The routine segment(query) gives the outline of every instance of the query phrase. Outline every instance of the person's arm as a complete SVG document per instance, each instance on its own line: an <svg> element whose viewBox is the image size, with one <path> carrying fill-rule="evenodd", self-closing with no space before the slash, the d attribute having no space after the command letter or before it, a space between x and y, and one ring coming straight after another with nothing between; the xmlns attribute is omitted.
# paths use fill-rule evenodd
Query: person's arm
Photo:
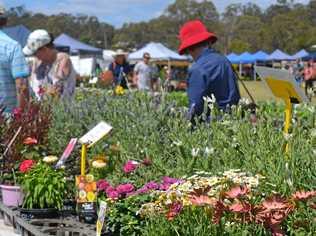
<svg viewBox="0 0 316 236"><path fill-rule="evenodd" d="M27 63L23 54L22 49L20 45L16 45L16 46L12 54L11 63L11 73L13 77L15 80L17 96L18 106L23 110L26 108L29 100L29 96L28 83L27 77L29 76L29 67Z"/></svg>
<svg viewBox="0 0 316 236"><path fill-rule="evenodd" d="M192 122L194 118L194 117L199 116L203 113L204 106L204 102L203 97L206 96L207 86L204 79L203 75L200 70L196 69L192 70L194 71L191 71L189 76L188 83L188 89L187 91L189 99L189 118Z"/></svg>
<svg viewBox="0 0 316 236"><path fill-rule="evenodd" d="M134 69L133 76L133 84L137 86L138 82L137 84L138 80L138 76L139 68L139 64L136 64Z"/></svg>

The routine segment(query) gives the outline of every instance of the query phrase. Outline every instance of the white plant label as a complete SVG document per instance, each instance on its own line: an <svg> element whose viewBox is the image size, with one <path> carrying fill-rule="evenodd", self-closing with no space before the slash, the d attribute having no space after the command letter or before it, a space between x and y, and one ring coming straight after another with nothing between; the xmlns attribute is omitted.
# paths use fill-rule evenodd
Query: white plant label
<svg viewBox="0 0 316 236"><path fill-rule="evenodd" d="M113 128L112 126L103 121L102 121L92 129L82 137L79 139L79 143L88 145L88 147L91 147L105 136L110 133Z"/></svg>

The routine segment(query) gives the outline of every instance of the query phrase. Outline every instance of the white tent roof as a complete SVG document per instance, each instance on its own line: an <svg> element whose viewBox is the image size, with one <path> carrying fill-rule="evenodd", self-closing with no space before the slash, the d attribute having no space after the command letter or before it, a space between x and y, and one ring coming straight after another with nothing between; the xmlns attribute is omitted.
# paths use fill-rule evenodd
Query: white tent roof
<svg viewBox="0 0 316 236"><path fill-rule="evenodd" d="M150 43L149 43L145 46L139 50L129 54L128 59L131 60L142 60L143 56L144 53L147 52L150 54L152 59L155 60L187 60L189 59L185 56L182 56L177 53L166 47L162 44L160 43L156 43L152 42Z"/></svg>

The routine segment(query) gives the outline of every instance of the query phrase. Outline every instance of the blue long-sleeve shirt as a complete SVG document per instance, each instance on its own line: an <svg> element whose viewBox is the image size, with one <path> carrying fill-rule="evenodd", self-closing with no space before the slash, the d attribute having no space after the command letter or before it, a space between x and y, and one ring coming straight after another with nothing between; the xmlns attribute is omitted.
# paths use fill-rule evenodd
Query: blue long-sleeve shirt
<svg viewBox="0 0 316 236"><path fill-rule="evenodd" d="M219 54L213 49L205 48L200 55L195 61L189 70L188 85L189 108L191 112L190 117L202 115L204 108L204 101L203 97L211 97L213 93L219 108L225 110L228 106L235 105L239 102L240 96L236 76L230 63L225 56Z"/></svg>

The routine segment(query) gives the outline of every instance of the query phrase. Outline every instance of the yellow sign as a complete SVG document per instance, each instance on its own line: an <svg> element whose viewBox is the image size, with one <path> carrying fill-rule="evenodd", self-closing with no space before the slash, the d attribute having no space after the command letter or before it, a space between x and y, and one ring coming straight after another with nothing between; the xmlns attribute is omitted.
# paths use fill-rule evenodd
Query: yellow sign
<svg viewBox="0 0 316 236"><path fill-rule="evenodd" d="M283 99L285 103L285 119L284 134L287 135L289 134L289 129L291 124L292 116L292 103L297 103L308 102L308 98L305 95L302 90L298 85L293 75L289 71L276 69L272 68L255 66L256 73L258 73L265 83L269 88L275 97ZM285 152L288 153L289 151L289 145L290 144L286 143Z"/></svg>

